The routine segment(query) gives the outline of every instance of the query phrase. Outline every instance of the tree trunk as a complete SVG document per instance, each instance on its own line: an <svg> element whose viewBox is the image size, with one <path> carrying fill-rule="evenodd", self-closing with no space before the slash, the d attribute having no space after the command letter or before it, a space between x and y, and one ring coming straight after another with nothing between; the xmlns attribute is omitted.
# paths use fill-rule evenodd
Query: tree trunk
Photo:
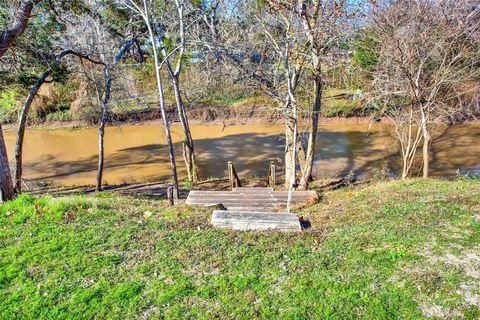
<svg viewBox="0 0 480 320"><path fill-rule="evenodd" d="M173 76L172 80L175 96L179 118L182 125L183 130L184 134L184 158L187 170L188 178L191 181L195 182L198 178L196 170L195 161L195 157L193 139L191 133L185 108L181 95L179 84L178 76Z"/></svg>
<svg viewBox="0 0 480 320"><path fill-rule="evenodd" d="M292 176L296 175L295 174L295 165L293 159L294 150L295 128L295 121L293 117L287 113L285 116L285 159L285 187L288 188L291 186ZM290 103L287 104L290 105Z"/></svg>
<svg viewBox="0 0 480 320"><path fill-rule="evenodd" d="M306 152L305 157L304 167L302 171L302 177L299 185L299 189L304 190L308 189L308 184L312 178L312 174L313 164L315 152L316 142L316 138L318 130L318 124L319 114L321 106L322 92L322 78L321 71L320 58L316 54L314 62L314 69L316 74L314 76L314 100L311 117L309 134L308 135L307 148Z"/></svg>
<svg viewBox="0 0 480 320"><path fill-rule="evenodd" d="M421 106L422 123L423 145L422 151L423 155L423 178L428 178L429 176L429 148L431 137L428 129L427 118L425 114L424 106Z"/></svg>
<svg viewBox="0 0 480 320"><path fill-rule="evenodd" d="M112 80L107 67L105 67L104 72L105 82L104 95L102 105L102 115L99 128L99 147L98 166L96 182L96 191L101 191L102 187L102 182L104 163L104 135L108 112L108 105L110 97L111 84Z"/></svg>
<svg viewBox="0 0 480 320"><path fill-rule="evenodd" d="M99 139L98 141L99 147L98 164L96 182L96 191L102 191L102 184L104 164L104 144L105 128L107 120L108 112L108 106L110 98L112 79L108 65L109 64L105 64L104 71L104 76L105 82L103 98L102 105L102 116L100 121L99 132ZM114 58L113 65L116 65L121 59L126 52L131 46L135 45L139 46L137 39L134 37L124 43L116 54ZM106 60L103 54L102 56L102 60ZM141 50L140 46L138 50Z"/></svg>
<svg viewBox="0 0 480 320"><path fill-rule="evenodd" d="M15 169L14 180L15 190L16 194L21 193L22 185L22 181L23 165L22 161L23 153L23 147L24 137L28 115L30 108L34 98L41 86L45 81L52 71L49 69L40 76L32 87L23 105L20 115L17 133L15 153Z"/></svg>
<svg viewBox="0 0 480 320"><path fill-rule="evenodd" d="M405 157L404 156L402 163L402 170L401 179L404 180L408 177L409 172L408 167L408 159Z"/></svg>
<svg viewBox="0 0 480 320"><path fill-rule="evenodd" d="M180 76L182 68L183 57L185 52L185 35L184 10L184 5L183 1L175 1L178 13L180 45L178 54L176 58L177 62L174 71L171 64L169 58L166 58L166 63L169 76L173 86L178 114L180 122L181 122L184 135L183 150L183 155L187 171L188 179L193 182L197 181L198 179L195 162L195 158L194 145L183 100L181 96L180 83ZM160 27L156 27L159 34L159 38L162 39L162 35L163 33ZM166 49L162 48L162 54L167 57Z"/></svg>
<svg viewBox="0 0 480 320"><path fill-rule="evenodd" d="M1 168L0 173L0 193L1 201L3 202L14 199L14 190L10 170L7 153L2 128L0 123L0 164Z"/></svg>
<svg viewBox="0 0 480 320"><path fill-rule="evenodd" d="M313 105L306 151L305 158L304 168L302 172L302 176L299 187L302 191L308 189L308 184L312 178L312 173L315 150L316 139L318 128L318 124L319 112L321 107L322 91L322 73L320 57L320 48L317 37L315 37L317 22L321 14L321 1L317 0L313 1L312 12L308 14L309 7L306 1L299 1L299 12L302 24L311 47L310 52L312 60L312 64L314 87L314 101Z"/></svg>
<svg viewBox="0 0 480 320"><path fill-rule="evenodd" d="M286 98L284 109L286 130L285 133L285 186L289 191L289 197L287 203L287 208L289 211L290 205L290 199L291 191L296 181L296 151L298 135L297 130L297 115L295 90L298 83L301 67L296 66L293 70L290 67L290 44L287 42L285 47L284 64L286 70L287 82L287 88L288 92Z"/></svg>
<svg viewBox="0 0 480 320"><path fill-rule="evenodd" d="M164 91L162 82L161 78L160 69L161 66L158 55L156 41L148 16L146 0L144 0L144 4L146 12L145 19L153 49L154 60L155 64L155 72L159 96L161 113L167 142L171 166L174 191L174 197L178 199L178 181L176 165L175 158L169 125L168 120L166 115Z"/></svg>
<svg viewBox="0 0 480 320"><path fill-rule="evenodd" d="M428 132L427 131L424 135L423 154L423 178L428 178L429 176L429 152L430 136Z"/></svg>
<svg viewBox="0 0 480 320"><path fill-rule="evenodd" d="M42 0L21 0L17 9L16 14L13 25L11 29L3 30L0 34L0 58L5 54L7 50L11 47L18 37L23 34L28 24L32 11L34 5L38 4Z"/></svg>
<svg viewBox="0 0 480 320"><path fill-rule="evenodd" d="M407 112L407 116L403 119L401 116L397 121L394 120L396 131L396 133L400 143L402 159L402 171L401 178L405 179L409 176L410 172L415 160L416 151L422 138L422 124L419 128L414 122L414 103L411 103Z"/></svg>
<svg viewBox="0 0 480 320"><path fill-rule="evenodd" d="M288 190L287 207L287 212L290 213L292 200L292 192L296 187L296 166L297 136L298 136L297 131L298 118L297 115L297 108L296 103L294 99L292 99L293 127L293 136L291 148L291 167L292 169L290 175L290 181Z"/></svg>

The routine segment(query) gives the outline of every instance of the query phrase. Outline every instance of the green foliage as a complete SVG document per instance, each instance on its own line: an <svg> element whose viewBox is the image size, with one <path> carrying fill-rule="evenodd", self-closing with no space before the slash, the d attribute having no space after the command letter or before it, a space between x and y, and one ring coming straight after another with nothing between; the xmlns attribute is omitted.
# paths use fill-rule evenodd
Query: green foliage
<svg viewBox="0 0 480 320"><path fill-rule="evenodd" d="M205 0L193 0L191 1L194 6L200 8L202 8L204 1Z"/></svg>
<svg viewBox="0 0 480 320"><path fill-rule="evenodd" d="M164 36L163 39L163 45L167 53L169 53L175 49L175 44L172 38L167 36Z"/></svg>
<svg viewBox="0 0 480 320"><path fill-rule="evenodd" d="M63 64L55 65L57 64L52 64L51 68L52 70L50 77L51 76L53 82L64 84L67 82L69 73L67 66Z"/></svg>
<svg viewBox="0 0 480 320"><path fill-rule="evenodd" d="M367 33L361 35L358 40L354 42L354 51L352 59L352 66L358 66L367 71L370 72L374 71L377 64L378 63L377 48L380 42L367 32Z"/></svg>
<svg viewBox="0 0 480 320"><path fill-rule="evenodd" d="M0 92L0 122L5 123L9 123L17 121L20 100L23 92L19 87L12 87L8 89Z"/></svg>
<svg viewBox="0 0 480 320"><path fill-rule="evenodd" d="M115 33L121 33L128 25L130 21L130 17L128 11L120 9L112 2L108 1L105 5L103 12L104 18L104 22L107 23L107 28L110 32ZM143 25L138 26L143 28Z"/></svg>
<svg viewBox="0 0 480 320"><path fill-rule="evenodd" d="M3 109L9 109L16 108L20 94L20 91L16 88L10 88L12 89L0 92L0 108Z"/></svg>
<svg viewBox="0 0 480 320"><path fill-rule="evenodd" d="M219 93L214 93L211 95L206 99L205 99L204 103L214 106L231 106L240 104L243 100L250 99L242 93L217 92Z"/></svg>
<svg viewBox="0 0 480 320"><path fill-rule="evenodd" d="M58 95L57 110L63 111L69 109L70 104L75 100L78 87L79 83L71 78L67 78L63 80L59 80L60 82L55 83L55 90Z"/></svg>
<svg viewBox="0 0 480 320"><path fill-rule="evenodd" d="M192 189L194 186L194 182L192 180L186 179L182 181L182 184L184 188L188 189Z"/></svg>
<svg viewBox="0 0 480 320"><path fill-rule="evenodd" d="M155 66L154 65L153 60L152 58L152 62L148 61L144 63L140 64L134 65L132 71L135 76L141 78L150 77L154 77Z"/></svg>
<svg viewBox="0 0 480 320"><path fill-rule="evenodd" d="M92 104L88 104L79 109L79 111L73 116L73 120L81 120L86 121L92 124L98 123L99 120L101 116L101 110L98 105Z"/></svg>
<svg viewBox="0 0 480 320"><path fill-rule="evenodd" d="M51 122L62 122L71 121L72 119L71 115L69 110L59 110L52 113L47 114L45 120Z"/></svg>
<svg viewBox="0 0 480 320"><path fill-rule="evenodd" d="M302 319L351 318L374 319L422 318L422 307L438 306L459 318L474 319L480 317L480 308L467 302L470 292L464 292L465 284L476 283L468 264L462 265L464 257L479 256L478 245L480 229L473 219L480 202L478 182L468 181L412 180L408 181L390 181L368 186L325 192L323 203L298 210L298 214L311 221L312 227L299 233L265 232L238 232L215 229L209 225L210 211L200 208L180 206L169 208L165 200L126 197L108 193L59 198L23 196L0 206L0 310L3 318L48 319L82 319L183 318L239 318Z"/></svg>
<svg viewBox="0 0 480 320"><path fill-rule="evenodd" d="M359 101L357 101L346 99L337 99L326 102L322 112L324 116L329 117L346 117L358 115L361 113L361 105Z"/></svg>

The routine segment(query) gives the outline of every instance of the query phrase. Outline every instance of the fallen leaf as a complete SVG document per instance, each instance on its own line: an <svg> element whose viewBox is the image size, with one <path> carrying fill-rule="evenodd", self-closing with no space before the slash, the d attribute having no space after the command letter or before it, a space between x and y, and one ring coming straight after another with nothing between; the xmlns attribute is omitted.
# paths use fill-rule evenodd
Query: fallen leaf
<svg viewBox="0 0 480 320"><path fill-rule="evenodd" d="M148 218L152 216L153 214L153 213L149 211L145 211L143 215L144 215L145 218Z"/></svg>
<svg viewBox="0 0 480 320"><path fill-rule="evenodd" d="M72 222L76 220L75 214L70 212L66 212L63 214L63 218L64 222Z"/></svg>

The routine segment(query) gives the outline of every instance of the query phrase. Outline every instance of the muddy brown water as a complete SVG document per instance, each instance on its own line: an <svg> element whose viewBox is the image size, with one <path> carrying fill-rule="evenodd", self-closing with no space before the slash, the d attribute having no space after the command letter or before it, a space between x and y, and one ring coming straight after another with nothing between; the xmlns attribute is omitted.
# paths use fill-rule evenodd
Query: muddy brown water
<svg viewBox="0 0 480 320"><path fill-rule="evenodd" d="M240 176L267 176L269 159L276 161L281 175L283 163L284 142L282 125L192 125L192 133L195 143L200 178L226 177L227 161L232 160ZM55 129L34 128L26 130L24 156L24 176L28 184L69 185L94 184L97 166L98 128L76 129L59 128ZM400 160L396 143L391 126L383 124L335 124L322 125L318 136L314 172L316 178L344 176L350 172L361 177L372 176L388 167L392 175L398 172ZM106 129L105 147L106 151L104 181L109 184L144 182L169 178L171 173L163 128L159 124L111 126ZM461 173L480 174L480 125L465 125L438 129L433 137L431 173L437 176L453 176L459 169ZM172 125L172 131L180 177L185 177L186 173L181 152L182 131L180 125ZM13 159L15 130L4 130L9 156ZM415 174L421 170L415 167Z"/></svg>

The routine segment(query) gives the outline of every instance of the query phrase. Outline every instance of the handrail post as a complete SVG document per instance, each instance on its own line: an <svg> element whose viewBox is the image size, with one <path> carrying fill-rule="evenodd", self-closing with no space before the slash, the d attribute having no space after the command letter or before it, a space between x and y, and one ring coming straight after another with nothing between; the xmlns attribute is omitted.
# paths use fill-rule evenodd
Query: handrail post
<svg viewBox="0 0 480 320"><path fill-rule="evenodd" d="M233 191L234 187L234 184L233 165L232 161L228 161L227 165L228 167L228 173L229 177L230 185L231 190Z"/></svg>
<svg viewBox="0 0 480 320"><path fill-rule="evenodd" d="M235 178L235 183L236 187L242 187L240 180L241 179L237 176L239 175L237 174L235 169L233 167L233 170Z"/></svg>
<svg viewBox="0 0 480 320"><path fill-rule="evenodd" d="M276 183L276 168L274 162L275 161L270 161L269 166L269 181L270 185L274 190Z"/></svg>
<svg viewBox="0 0 480 320"><path fill-rule="evenodd" d="M167 197L169 206L174 206L174 188L171 186L167 188Z"/></svg>
<svg viewBox="0 0 480 320"><path fill-rule="evenodd" d="M233 165L233 163L232 161L228 161L228 171L230 183L230 187L232 191L236 187L241 187L241 183L239 178Z"/></svg>

